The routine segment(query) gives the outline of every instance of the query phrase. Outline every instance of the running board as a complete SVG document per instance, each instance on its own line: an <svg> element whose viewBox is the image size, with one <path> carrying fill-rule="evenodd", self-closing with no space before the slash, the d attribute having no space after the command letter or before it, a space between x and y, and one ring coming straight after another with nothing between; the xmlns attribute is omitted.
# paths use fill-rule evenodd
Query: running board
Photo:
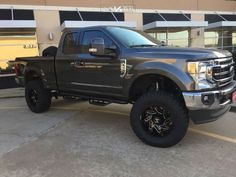
<svg viewBox="0 0 236 177"><path fill-rule="evenodd" d="M106 106L110 104L111 104L111 102L103 100L90 99L89 102L91 104L99 106Z"/></svg>

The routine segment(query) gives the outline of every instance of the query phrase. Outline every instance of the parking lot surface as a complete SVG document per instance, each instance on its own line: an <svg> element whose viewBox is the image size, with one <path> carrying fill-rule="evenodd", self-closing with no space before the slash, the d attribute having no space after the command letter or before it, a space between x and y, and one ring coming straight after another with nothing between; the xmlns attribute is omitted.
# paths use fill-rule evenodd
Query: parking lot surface
<svg viewBox="0 0 236 177"><path fill-rule="evenodd" d="M173 147L165 149L151 147L144 144L135 136L130 127L129 120L130 105L118 105L114 104L104 107L100 107L91 105L86 102L72 102L61 100L54 100L51 108L48 112L41 114L35 114L29 111L23 98L12 98L8 99L0 99L0 177L16 176L19 177L37 177L41 176L50 177L71 177L75 176L84 177L88 177L93 176L97 177L118 176L137 177L141 176L148 177L234 177L236 173L236 106L232 110L223 117L215 122L202 125L191 125L186 136L180 143Z"/></svg>

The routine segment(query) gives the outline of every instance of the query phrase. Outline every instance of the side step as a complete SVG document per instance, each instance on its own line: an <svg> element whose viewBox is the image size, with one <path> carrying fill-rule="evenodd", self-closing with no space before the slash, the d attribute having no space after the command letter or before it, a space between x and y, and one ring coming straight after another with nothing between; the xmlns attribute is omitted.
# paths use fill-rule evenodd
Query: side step
<svg viewBox="0 0 236 177"><path fill-rule="evenodd" d="M89 102L91 104L99 106L106 106L110 104L111 104L111 102L103 100L90 99Z"/></svg>

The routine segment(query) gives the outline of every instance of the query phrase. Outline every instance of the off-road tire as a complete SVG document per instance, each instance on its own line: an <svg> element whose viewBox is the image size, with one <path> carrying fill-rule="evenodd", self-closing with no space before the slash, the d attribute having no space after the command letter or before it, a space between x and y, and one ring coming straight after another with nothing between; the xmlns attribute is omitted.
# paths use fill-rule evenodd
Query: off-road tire
<svg viewBox="0 0 236 177"><path fill-rule="evenodd" d="M41 113L46 111L50 108L51 104L51 96L50 91L46 90L43 86L42 82L38 80L33 80L35 81L30 81L26 84L25 91L25 97L27 104L31 111L37 113ZM35 92L37 96L37 100L32 101L32 92Z"/></svg>
<svg viewBox="0 0 236 177"><path fill-rule="evenodd" d="M185 106L177 98L166 92L162 91L158 91L158 92L147 93L140 97L135 103L131 111L130 120L131 126L135 134L145 143L152 146L159 147L169 147L177 144L185 135L187 131L189 122L189 118ZM141 117L146 109L150 106L152 106L153 105L160 105L168 109L169 113L170 111L171 118L173 122L173 127L167 135L163 136L155 136L150 134L143 126L141 119Z"/></svg>

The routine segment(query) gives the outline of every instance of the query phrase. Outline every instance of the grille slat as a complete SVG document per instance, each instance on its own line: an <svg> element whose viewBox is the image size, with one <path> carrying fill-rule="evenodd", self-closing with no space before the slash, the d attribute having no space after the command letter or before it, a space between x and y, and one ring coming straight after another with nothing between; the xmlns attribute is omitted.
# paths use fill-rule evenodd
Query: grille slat
<svg viewBox="0 0 236 177"><path fill-rule="evenodd" d="M224 58L222 59L218 59L215 61L217 65L218 62L220 62L220 64L223 64L232 63L232 58Z"/></svg>
<svg viewBox="0 0 236 177"><path fill-rule="evenodd" d="M226 58L216 59L215 62L213 69L213 79L217 84L219 86L225 86L229 84L233 79L234 75L234 70L233 66L234 64L232 56L231 58Z"/></svg>
<svg viewBox="0 0 236 177"><path fill-rule="evenodd" d="M228 77L220 79L215 79L215 81L220 82L225 82L231 80L232 80L233 76L229 76L231 77Z"/></svg>
<svg viewBox="0 0 236 177"><path fill-rule="evenodd" d="M235 63L233 62L229 62L231 63L222 63L224 64L220 63L220 64L215 66L215 67L226 68L231 66Z"/></svg>
<svg viewBox="0 0 236 177"><path fill-rule="evenodd" d="M218 73L214 73L214 76L219 76L223 75L230 74L230 71L225 71Z"/></svg>

